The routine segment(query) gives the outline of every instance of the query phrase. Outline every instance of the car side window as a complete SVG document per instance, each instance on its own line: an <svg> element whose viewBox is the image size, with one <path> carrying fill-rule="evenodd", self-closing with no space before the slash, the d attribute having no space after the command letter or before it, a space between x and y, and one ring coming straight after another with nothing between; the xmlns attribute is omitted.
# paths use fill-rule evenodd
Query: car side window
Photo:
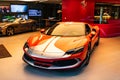
<svg viewBox="0 0 120 80"><path fill-rule="evenodd" d="M90 33L91 31L91 30L88 24L85 24L85 31L86 35Z"/></svg>
<svg viewBox="0 0 120 80"><path fill-rule="evenodd" d="M55 24L46 31L48 32L44 32L48 35L51 35L52 31L56 28L56 26L60 25L56 23L57 24Z"/></svg>

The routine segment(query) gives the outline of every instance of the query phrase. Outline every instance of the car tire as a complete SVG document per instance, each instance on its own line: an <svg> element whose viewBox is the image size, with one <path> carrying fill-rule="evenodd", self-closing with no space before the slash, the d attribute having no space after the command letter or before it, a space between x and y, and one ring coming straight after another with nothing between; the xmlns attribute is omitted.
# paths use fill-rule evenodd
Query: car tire
<svg viewBox="0 0 120 80"><path fill-rule="evenodd" d="M89 43L88 48L88 49L85 61L85 65L86 67L89 63L91 51L91 45Z"/></svg>
<svg viewBox="0 0 120 80"><path fill-rule="evenodd" d="M14 28L12 27L8 27L6 30L6 35L9 36L14 35Z"/></svg>
<svg viewBox="0 0 120 80"><path fill-rule="evenodd" d="M89 63L91 51L91 45L89 42L88 49L86 56L86 57L83 61L81 65L78 66L80 70L83 70Z"/></svg>
<svg viewBox="0 0 120 80"><path fill-rule="evenodd" d="M98 34L98 39L96 43L96 46L98 46L100 41L100 31Z"/></svg>
<svg viewBox="0 0 120 80"><path fill-rule="evenodd" d="M83 66L87 66L89 64L90 56L91 55L87 55L85 65Z"/></svg>

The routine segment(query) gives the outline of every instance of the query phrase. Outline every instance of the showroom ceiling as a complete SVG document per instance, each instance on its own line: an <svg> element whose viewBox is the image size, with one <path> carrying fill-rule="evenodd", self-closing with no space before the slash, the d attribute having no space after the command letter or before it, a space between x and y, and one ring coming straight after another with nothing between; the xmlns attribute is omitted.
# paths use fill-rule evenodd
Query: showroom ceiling
<svg viewBox="0 0 120 80"><path fill-rule="evenodd" d="M61 0L1 0L4 1L19 1L32 2L37 2L48 3L52 3L59 4L63 1Z"/></svg>
<svg viewBox="0 0 120 80"><path fill-rule="evenodd" d="M43 0L44 2L46 2L46 3L55 3L58 4L62 2L62 0ZM40 1L40 0L39 0ZM41 1L42 1L42 0Z"/></svg>

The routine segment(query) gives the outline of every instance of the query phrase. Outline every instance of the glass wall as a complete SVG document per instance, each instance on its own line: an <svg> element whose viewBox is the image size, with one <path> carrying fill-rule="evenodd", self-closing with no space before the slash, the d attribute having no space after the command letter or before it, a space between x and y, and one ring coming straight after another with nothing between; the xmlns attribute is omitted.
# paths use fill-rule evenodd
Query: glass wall
<svg viewBox="0 0 120 80"><path fill-rule="evenodd" d="M95 23L106 24L110 21L108 20L113 20L120 19L120 3L119 5L117 4L110 4L100 3L96 3L95 8L94 17L94 21Z"/></svg>

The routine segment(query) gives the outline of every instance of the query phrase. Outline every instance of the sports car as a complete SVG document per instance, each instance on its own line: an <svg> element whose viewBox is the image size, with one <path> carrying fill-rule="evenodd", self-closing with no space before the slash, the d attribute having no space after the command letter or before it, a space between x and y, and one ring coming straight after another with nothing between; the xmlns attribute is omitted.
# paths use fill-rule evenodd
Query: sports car
<svg viewBox="0 0 120 80"><path fill-rule="evenodd" d="M41 32L43 33L36 34L32 36L31 35L27 41L26 41L24 46L23 49L24 51L23 60L30 65L36 67L46 69L66 69L75 68L87 65L89 63L90 55L95 46L97 46L99 43L100 36L99 35L99 30L98 26L93 26L87 23L81 22L59 22L49 28L44 32L43 29Z"/></svg>
<svg viewBox="0 0 120 80"><path fill-rule="evenodd" d="M27 19L27 20L20 18L15 19L13 22L6 22L0 23L0 35L8 35L6 36L14 35L16 33L28 31L35 31L36 29L36 21L31 19Z"/></svg>

